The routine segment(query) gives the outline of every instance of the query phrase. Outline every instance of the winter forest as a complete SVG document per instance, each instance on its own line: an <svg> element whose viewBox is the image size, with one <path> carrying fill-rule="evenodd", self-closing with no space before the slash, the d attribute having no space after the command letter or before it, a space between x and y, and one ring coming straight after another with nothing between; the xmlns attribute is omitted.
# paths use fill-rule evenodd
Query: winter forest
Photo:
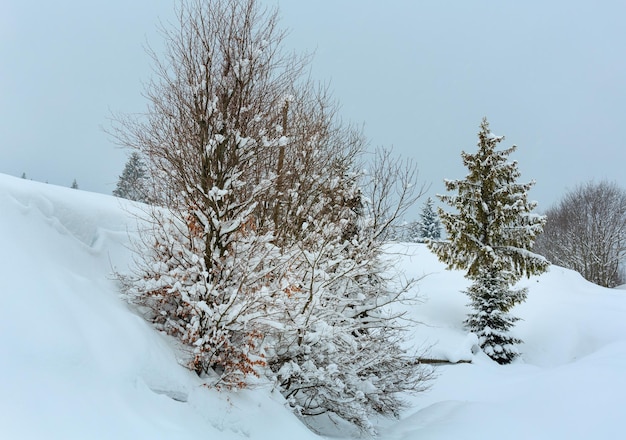
<svg viewBox="0 0 626 440"><path fill-rule="evenodd" d="M148 49L154 72L145 84L146 113L113 115L109 135L129 153L111 198L81 191L75 178L68 192L27 181L0 177L6 231L14 229L20 238L22 217L53 238L28 239L11 272L25 274L17 265L47 239L77 275L61 278L67 270L42 270L60 289L33 301L36 316L56 330L43 338L52 347L28 356L39 331L24 330L23 307L12 297L9 310L21 310L5 323L1 346L10 347L15 359L0 368L7 393L17 404L4 400L7 438L83 438L91 433L94 413L77 414L88 394L105 409L103 438L282 438L504 438L586 438L593 432L603 438L622 425L615 414L625 390L620 374L626 360L626 296L619 287L626 283L626 191L610 180L584 182L563 196L562 201L540 212L528 193L536 182L523 179L515 155L517 147L493 132L487 117L476 123L477 134L453 160L462 162L466 175L444 177L446 193L427 198L429 183L420 181L418 164L386 147L371 147L363 127L345 122L329 87L309 76L313 56L286 51L278 9L264 7L258 0L184 0L177 4L177 21L162 26L163 50ZM44 393L26 385L33 363L46 370L50 361L50 380L38 379L60 403L47 396L39 409L30 405ZM537 403L548 401L551 410L541 421ZM90 292L97 297L77 301L69 292ZM91 350L92 339L116 356ZM12 292L27 293L16 280L9 283ZM32 279L29 293L44 288ZM81 364L93 371L82 376ZM581 385L590 396L581 398Z"/></svg>

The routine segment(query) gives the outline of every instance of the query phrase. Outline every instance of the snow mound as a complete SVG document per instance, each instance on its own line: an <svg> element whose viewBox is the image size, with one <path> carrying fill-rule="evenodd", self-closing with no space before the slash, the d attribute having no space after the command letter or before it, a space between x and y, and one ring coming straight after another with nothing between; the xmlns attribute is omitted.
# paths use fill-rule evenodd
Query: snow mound
<svg viewBox="0 0 626 440"><path fill-rule="evenodd" d="M520 348L523 354L521 362L546 367L557 366L572 362L600 350L606 346L626 339L626 293L622 290L604 288L588 282L576 272L552 265L547 273L520 281L518 287L527 287L529 291L527 301L513 309L513 314L521 319L513 330L514 335L525 342ZM390 251L403 257L398 261L407 275L421 279L417 288L425 302L406 311L411 319L424 325L415 327L415 342L421 347L431 347L429 356L454 363L464 360L471 361L475 356L475 339L463 329L463 321L469 310L467 296L462 292L470 285L461 271L448 271L423 244L394 244Z"/></svg>
<svg viewBox="0 0 626 440"><path fill-rule="evenodd" d="M113 265L125 266L130 260L127 244L134 221L129 215L127 204L115 198L31 182L0 175L0 230L2 234L0 256L0 276L3 280L0 328L0 429L2 438L44 439L111 439L284 438L314 438L285 407L280 396L272 395L268 390L233 394L220 393L207 389L196 376L180 366L170 344L148 324L132 313L119 297L111 274Z"/></svg>
<svg viewBox="0 0 626 440"><path fill-rule="evenodd" d="M432 347L430 357L456 362L467 359L473 363L438 367L438 376L431 390L412 399L413 410L408 411L404 419L384 432L384 437L396 440L419 438L442 439L462 437L488 439L543 439L566 438L570 439L613 438L623 427L623 397L626 392L626 382L623 377L626 366L626 294L623 290L607 289L588 282L575 272L553 265L546 274L520 281L519 286L529 288L528 300L512 310L521 319L514 329L514 334L525 342L521 347L522 357L509 366L498 365L481 352L472 352L472 337L463 330L462 322L467 311L467 296L461 292L469 285L461 272L447 270L424 245L396 244L393 252L404 256L398 261L410 275L423 278L418 286L425 303L408 311L410 318L424 324L415 331L415 344Z"/></svg>

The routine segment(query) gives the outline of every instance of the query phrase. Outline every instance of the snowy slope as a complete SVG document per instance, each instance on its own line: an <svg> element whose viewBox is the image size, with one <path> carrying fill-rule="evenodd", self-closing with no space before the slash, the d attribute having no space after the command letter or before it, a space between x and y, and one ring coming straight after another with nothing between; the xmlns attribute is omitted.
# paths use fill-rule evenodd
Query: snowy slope
<svg viewBox="0 0 626 440"><path fill-rule="evenodd" d="M418 286L426 301L411 311L412 318L425 324L416 330L415 340L423 346L434 345L431 350L432 357L455 360L469 359L473 363L438 367L439 374L430 391L412 399L413 409L406 414L403 420L384 431L384 437L401 440L418 438L435 439L463 438L474 439L593 439L619 438L626 422L626 292L599 287L588 282L575 272L554 266L545 274L520 281L520 286L529 287L528 301L514 309L514 314L522 319L514 330L515 335L526 342L521 346L522 358L507 366L500 366L481 353L473 357L471 349L475 341L462 330L462 321L466 312L467 297L459 292L469 285L460 272L449 272L423 245L394 245L394 251L410 255L402 259L405 270L415 276L425 276Z"/></svg>
<svg viewBox="0 0 626 440"><path fill-rule="evenodd" d="M179 365L168 340L157 333L120 300L111 274L113 267L123 270L132 258L126 246L135 223L123 201L111 197L37 183L0 175L0 302L0 438L13 439L273 439L316 439L284 406L282 399L266 386L233 394L219 393L203 387L199 379ZM622 432L626 379L626 291L610 290L589 284L577 274L554 266L549 273L521 282L530 289L527 302L513 310L521 319L514 332L527 343L522 346L523 358L508 366L499 366L471 348L476 341L461 328L467 300L461 291L468 285L460 272L449 272L421 245L392 245L391 250L401 254L398 266L413 276L424 276L417 287L425 302L408 310L411 318L424 324L413 327L415 345L430 346L430 357L473 362L437 367L438 375L431 390L411 399L412 407L400 421L381 421L381 437L390 440L463 438L467 439L616 438Z"/></svg>
<svg viewBox="0 0 626 440"><path fill-rule="evenodd" d="M124 244L128 241L128 231L134 224L122 202L115 198L31 182L0 175L0 277L3 281L0 297L0 439L138 439L259 438L286 439L315 437L282 405L280 396L273 396L266 390L228 395L205 389L195 376L180 366L167 342L140 318L134 315L118 297L115 285L110 276L113 266L127 265L130 255Z"/></svg>

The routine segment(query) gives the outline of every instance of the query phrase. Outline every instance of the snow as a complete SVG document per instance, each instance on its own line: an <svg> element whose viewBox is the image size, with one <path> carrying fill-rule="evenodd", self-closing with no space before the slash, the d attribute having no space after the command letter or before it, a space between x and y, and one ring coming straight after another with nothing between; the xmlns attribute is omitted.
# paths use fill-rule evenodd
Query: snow
<svg viewBox="0 0 626 440"><path fill-rule="evenodd" d="M0 296L0 438L41 439L195 439L200 438L277 440L317 438L290 412L281 396L267 383L234 394L206 388L200 379L179 365L173 341L157 332L120 299L112 270L125 270L133 257L127 247L137 222L130 214L137 206L119 199L0 175L0 274L3 280ZM416 287L424 302L406 308L411 321L412 340L415 347L429 347L428 357L466 363L438 366L431 390L410 398L411 406L398 421L378 420L380 437L388 440L467 438L493 439L614 438L623 428L623 397L626 392L626 291L593 286L576 273L553 265L547 274L522 280L519 287L529 287L528 300L511 311L520 318L513 335L524 340L521 359L502 367L477 350L475 337L462 329L468 298L461 292L469 286L460 271L448 271L423 245L393 244L389 251L401 254L397 267L420 279Z"/></svg>
<svg viewBox="0 0 626 440"><path fill-rule="evenodd" d="M132 258L126 245L135 222L128 214L134 207L119 199L12 178L0 174L0 228L2 232L0 256L0 275L4 281L0 295L2 303L0 325L0 438L13 439L190 439L205 438L238 439L243 437L291 439L290 431L303 439L316 437L285 409L281 398L268 390L226 394L206 389L195 375L180 366L170 343L130 310L118 296L116 285L111 276L113 267L125 267ZM280 421L280 427L275 424L276 415Z"/></svg>
<svg viewBox="0 0 626 440"><path fill-rule="evenodd" d="M473 364L461 364L438 367L438 375L431 390L412 399L412 408L399 423L393 424L384 433L384 438L395 439L427 438L432 439L459 438L555 439L613 438L623 427L623 397L626 387L623 371L626 365L626 296L623 291L603 288L589 283L573 271L553 266L547 274L522 280L518 285L529 289L528 300L512 310L513 314L521 318L512 333L526 342L520 346L522 358L507 366L499 366L482 353L471 354L476 340L464 335L460 325L466 311L467 298L459 292L470 285L458 271L447 271L423 245L398 244L393 251L408 254L402 261L406 271L415 276L427 275L419 282L419 289L426 297L424 303L412 310L412 319L425 323L425 328L416 329L415 341L422 346L432 345L430 357L453 361L471 360Z"/></svg>

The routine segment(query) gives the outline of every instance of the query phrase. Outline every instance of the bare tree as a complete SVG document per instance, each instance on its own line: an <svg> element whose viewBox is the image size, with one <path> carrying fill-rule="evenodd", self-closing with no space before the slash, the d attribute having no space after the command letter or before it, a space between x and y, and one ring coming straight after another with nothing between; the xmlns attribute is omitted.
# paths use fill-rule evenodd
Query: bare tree
<svg viewBox="0 0 626 440"><path fill-rule="evenodd" d="M279 148L273 151L278 154L264 160L265 169L260 171L261 175L275 175L275 183L265 195L262 206L258 211L258 217L266 222L263 227L274 229L275 243L281 246L298 241L306 241L307 232L301 227L309 221L310 217L317 214L317 208L321 200L328 196L339 194L336 190L337 183L343 180L356 180L352 169L367 143L362 131L352 126L341 123L337 115L337 105L331 98L327 88L307 80L293 88L286 105L280 130L282 135ZM354 204L354 200L343 199L339 200L335 196L330 204L327 200L325 211L330 214L337 205L343 206Z"/></svg>
<svg viewBox="0 0 626 440"><path fill-rule="evenodd" d="M613 287L625 283L624 274L621 268L621 262L626 252L626 192L614 183L603 181L599 183L589 182L581 185L566 194L561 201L546 212L547 220L544 232L537 241L535 250L543 255L553 263L577 271L587 280L605 287Z"/></svg>
<svg viewBox="0 0 626 440"><path fill-rule="evenodd" d="M371 169L365 176L364 194L366 202L367 216L371 221L370 227L372 228L374 236L378 239L384 240L393 235L402 235L397 233L401 226L399 222L408 209L428 190L429 185L417 182L419 174L415 161L408 159L402 159L392 154L392 150L387 148L376 148L373 159L370 163Z"/></svg>
<svg viewBox="0 0 626 440"><path fill-rule="evenodd" d="M147 85L148 111L142 118L120 117L114 133L121 144L138 151L145 159L156 206L146 211L145 230L137 244L137 263L133 274L121 278L127 295L144 309L157 327L179 338L188 349L188 366L202 376L217 376L217 383L237 387L246 386L249 376L264 374L273 379L300 415L335 414L370 431L370 414L397 415L402 403L400 392L421 391L426 375L401 345L402 325L385 309L393 302L406 299L406 287L386 278L382 236L413 199L415 167L403 168L386 153L368 187L366 177L354 169L366 143L361 131L341 122L326 88L305 80L301 74L309 59L281 52L284 33L277 28L277 11L260 9L257 0L190 0L180 5L177 28L163 30L166 46L163 57L153 53L156 79ZM379 188L364 197L363 187ZM385 199L397 196L397 206Z"/></svg>
<svg viewBox="0 0 626 440"><path fill-rule="evenodd" d="M306 59L281 53L281 44L285 34L277 26L277 10L262 10L255 0L221 0L209 2L190 0L179 4L177 27L161 30L165 41L164 55L151 52L156 76L144 92L149 101L148 112L140 118L119 116L114 134L122 145L137 150L146 160L152 186L149 198L167 209L154 208L147 213L147 222L151 227L144 236L134 281L129 292L136 301L154 308L153 320L165 330L176 335L192 348L189 366L200 374L221 371L220 381L230 386L242 386L247 374L256 374L255 366L261 365L258 341L263 332L255 325L266 298L253 292L280 290L282 257L272 245L271 230L257 228L264 221L255 215L276 177L264 171L283 143L282 115L288 98L306 63Z"/></svg>

